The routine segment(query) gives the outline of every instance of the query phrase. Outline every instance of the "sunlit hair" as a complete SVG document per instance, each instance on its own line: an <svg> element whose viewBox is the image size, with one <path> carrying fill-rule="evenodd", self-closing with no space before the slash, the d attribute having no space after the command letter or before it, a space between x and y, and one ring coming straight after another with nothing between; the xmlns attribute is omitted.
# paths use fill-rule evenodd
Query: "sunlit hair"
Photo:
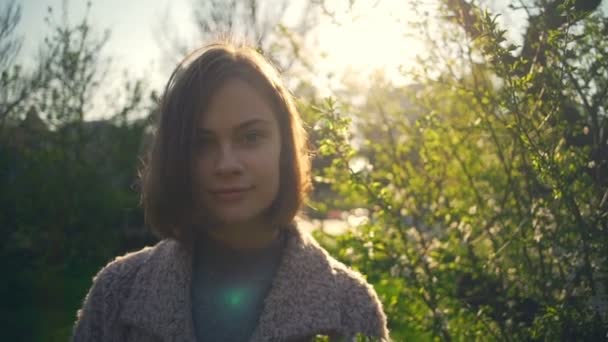
<svg viewBox="0 0 608 342"><path fill-rule="evenodd" d="M191 53L176 67L167 84L159 105L158 127L153 144L141 173L142 187L141 199L146 221L161 238L174 238L183 242L189 242L196 226L208 216L197 203L196 183L194 178L195 136L201 114L205 113L212 97L226 81L236 79L246 82L259 92L270 104L278 121L281 139L279 192L267 212L269 223L277 227L288 226L298 213L310 189L310 162L306 147L306 135L299 115L289 94L276 71L263 56L250 47L223 42L206 46Z"/></svg>

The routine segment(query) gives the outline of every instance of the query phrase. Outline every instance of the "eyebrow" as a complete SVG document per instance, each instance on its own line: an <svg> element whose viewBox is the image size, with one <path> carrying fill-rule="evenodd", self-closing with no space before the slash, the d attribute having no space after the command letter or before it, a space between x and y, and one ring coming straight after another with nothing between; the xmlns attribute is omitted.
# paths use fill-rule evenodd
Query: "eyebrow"
<svg viewBox="0 0 608 342"><path fill-rule="evenodd" d="M238 125L233 130L238 131L243 130L252 126L259 125L270 125L271 123L270 121L263 119L258 118L254 118L243 122ZM198 133L202 135L212 135L215 133L211 130L203 128L199 128Z"/></svg>

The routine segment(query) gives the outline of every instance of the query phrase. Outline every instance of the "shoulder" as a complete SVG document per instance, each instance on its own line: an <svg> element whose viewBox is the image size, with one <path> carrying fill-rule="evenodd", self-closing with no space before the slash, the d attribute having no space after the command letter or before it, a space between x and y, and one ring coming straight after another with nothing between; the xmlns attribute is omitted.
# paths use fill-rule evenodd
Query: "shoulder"
<svg viewBox="0 0 608 342"><path fill-rule="evenodd" d="M354 270L330 256L329 257L334 275L335 282L340 298L342 310L341 314L343 323L354 331L362 333L368 336L373 336L388 339L388 333L386 317L381 303L373 286L368 283L362 274Z"/></svg>
<svg viewBox="0 0 608 342"><path fill-rule="evenodd" d="M93 279L93 286L100 286L104 287L111 286L117 286L125 282L132 278L146 261L153 252L167 242L161 241L160 243L152 247L145 247L140 250L128 253L117 257L106 265L97 273Z"/></svg>
<svg viewBox="0 0 608 342"><path fill-rule="evenodd" d="M92 284L85 298L83 307L77 312L77 320L82 319L90 309L107 314L117 309L117 304L128 296L132 284L138 272L149 258L151 254L169 242L163 240L156 245L151 247L146 247L136 251L117 257L106 265L93 277Z"/></svg>
<svg viewBox="0 0 608 342"><path fill-rule="evenodd" d="M388 332L386 318L382 305L374 289L361 274L334 258L323 248L319 245L312 235L301 230L297 229L299 240L301 244L311 251L312 259L326 265L334 284L334 288L340 309L341 323L343 327L344 333L359 333L369 336L378 337L382 339L388 339ZM312 260L306 260L308 265Z"/></svg>
<svg viewBox="0 0 608 342"><path fill-rule="evenodd" d="M116 258L101 269L94 277L90 288L83 302L82 308L78 310L73 332L72 341L95 341L109 338L108 333L116 323L120 309L120 304L128 295L134 278L138 271L155 249L163 243L162 242L153 247L147 247L135 252L129 253Z"/></svg>

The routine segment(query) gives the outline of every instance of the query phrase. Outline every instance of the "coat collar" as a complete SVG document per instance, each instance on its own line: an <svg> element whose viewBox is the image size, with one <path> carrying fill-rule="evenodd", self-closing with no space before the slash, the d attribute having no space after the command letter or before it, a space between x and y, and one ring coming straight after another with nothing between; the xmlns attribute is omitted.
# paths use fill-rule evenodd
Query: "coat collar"
<svg viewBox="0 0 608 342"><path fill-rule="evenodd" d="M334 280L330 258L308 234L293 226L287 229L287 241L280 265L264 304L257 328L254 332L251 341L288 340L304 337L311 334L337 332L340 326L340 306L337 289ZM121 314L121 320L160 337L165 341L195 341L191 305L192 255L175 240L163 240L154 249L136 276L129 296Z"/></svg>

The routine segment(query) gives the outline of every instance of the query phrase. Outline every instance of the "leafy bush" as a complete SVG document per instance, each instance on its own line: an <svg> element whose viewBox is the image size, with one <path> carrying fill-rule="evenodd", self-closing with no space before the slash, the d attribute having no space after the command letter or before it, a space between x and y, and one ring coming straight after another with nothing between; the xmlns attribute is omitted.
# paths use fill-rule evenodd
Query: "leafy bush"
<svg viewBox="0 0 608 342"><path fill-rule="evenodd" d="M494 15L470 2L446 1L438 13L443 19L440 40L431 43L430 56L422 61L417 85L387 91L388 85L380 82L370 91L366 104L358 108L327 101L317 112L316 134L323 137L318 153L334 162L319 173L317 179L329 184L349 208L363 207L369 211L366 222L342 236L334 237L318 232L318 238L339 257L368 276L383 300L394 339L488 340L602 340L607 336L608 224L608 46L605 39L608 21L602 14L578 11L579 4L571 2L536 8L541 14L531 16L524 46L509 44ZM354 138L346 134L354 127Z"/></svg>

